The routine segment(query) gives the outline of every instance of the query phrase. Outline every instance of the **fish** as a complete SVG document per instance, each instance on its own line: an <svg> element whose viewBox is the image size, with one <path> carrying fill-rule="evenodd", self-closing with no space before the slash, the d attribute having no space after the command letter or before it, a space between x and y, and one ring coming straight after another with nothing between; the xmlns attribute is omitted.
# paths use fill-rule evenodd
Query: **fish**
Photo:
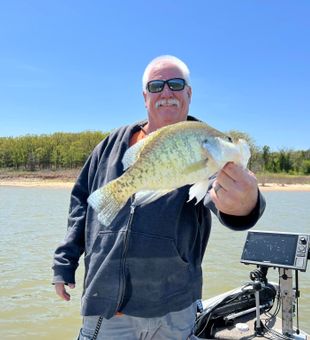
<svg viewBox="0 0 310 340"><path fill-rule="evenodd" d="M88 203L96 212L100 223L106 226L110 225L118 213L134 194L134 205L139 206L150 203L170 192L186 185L191 185L189 192L189 201L196 198L196 204L202 200L207 193L211 176L215 174L228 162L234 162L246 168L251 153L247 143L244 139L235 140L205 123L198 121L184 121L165 126L153 132L126 150L122 160L124 173L117 178L112 180L92 193L88 198Z"/></svg>

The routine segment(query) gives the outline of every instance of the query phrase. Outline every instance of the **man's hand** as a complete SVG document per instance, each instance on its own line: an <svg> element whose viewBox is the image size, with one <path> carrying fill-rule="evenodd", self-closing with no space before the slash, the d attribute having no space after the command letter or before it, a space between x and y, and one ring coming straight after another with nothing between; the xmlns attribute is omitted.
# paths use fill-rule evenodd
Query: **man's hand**
<svg viewBox="0 0 310 340"><path fill-rule="evenodd" d="M241 216L246 216L253 210L257 202L258 196L258 189L256 177L251 171L229 161L219 172L211 190L210 195L217 209L223 213L230 215Z"/></svg>
<svg viewBox="0 0 310 340"><path fill-rule="evenodd" d="M61 283L55 283L55 288L56 294L62 298L63 300L68 301L69 301L71 297L69 293L68 294L65 288L65 283L59 282ZM69 283L68 285L70 289L71 289L75 288L75 284L71 284Z"/></svg>

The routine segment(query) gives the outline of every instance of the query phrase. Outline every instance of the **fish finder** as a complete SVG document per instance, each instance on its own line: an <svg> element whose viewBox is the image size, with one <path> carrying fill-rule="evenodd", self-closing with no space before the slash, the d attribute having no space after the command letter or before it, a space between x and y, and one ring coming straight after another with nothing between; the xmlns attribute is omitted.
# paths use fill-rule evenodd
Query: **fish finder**
<svg viewBox="0 0 310 340"><path fill-rule="evenodd" d="M309 250L310 238L310 234L295 233L260 231L249 231L245 242L240 262L247 264L254 264L271 267L285 268L298 270L302 271L306 271Z"/></svg>
<svg viewBox="0 0 310 340"><path fill-rule="evenodd" d="M267 231L249 231L245 242L240 262L247 264L255 264L259 267L261 272L267 272L268 267L278 268L279 272L279 297L282 307L282 334L291 339L306 339L306 337L300 335L299 330L295 332L293 325L293 312L297 304L297 326L298 324L298 300L299 296L298 281L298 272L301 271L305 272L309 255L310 234ZM256 314L255 329L257 335L261 335L264 331L260 318L260 312L259 291L255 292L256 302ZM264 282L257 274L254 278L254 283ZM293 269L295 272L295 289L293 289Z"/></svg>

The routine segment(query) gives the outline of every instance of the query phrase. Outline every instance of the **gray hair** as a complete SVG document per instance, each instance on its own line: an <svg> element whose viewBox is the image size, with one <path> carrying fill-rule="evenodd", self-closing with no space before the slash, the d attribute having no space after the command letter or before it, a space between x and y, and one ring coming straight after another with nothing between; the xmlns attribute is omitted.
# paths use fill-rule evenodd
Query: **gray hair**
<svg viewBox="0 0 310 340"><path fill-rule="evenodd" d="M145 69L144 73L143 74L142 81L143 91L145 91L151 69L153 69L155 65L159 65L159 66L167 62L171 62L170 63L175 65L182 73L187 85L190 85L190 73L189 69L185 63L183 61L176 57L171 55L163 55L158 57L157 57L150 62Z"/></svg>

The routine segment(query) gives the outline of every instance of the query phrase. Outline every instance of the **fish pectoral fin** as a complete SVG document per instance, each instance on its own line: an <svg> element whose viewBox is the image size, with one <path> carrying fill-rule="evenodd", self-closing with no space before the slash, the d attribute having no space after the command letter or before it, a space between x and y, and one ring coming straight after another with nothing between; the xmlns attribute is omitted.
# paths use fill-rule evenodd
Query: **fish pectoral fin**
<svg viewBox="0 0 310 340"><path fill-rule="evenodd" d="M141 149L142 149L147 139L148 138L144 138L136 143L134 145L127 149L123 157L122 161L124 169L124 171L134 164L139 157Z"/></svg>
<svg viewBox="0 0 310 340"><path fill-rule="evenodd" d="M191 201L194 198L196 198L196 204L198 204L205 196L206 195L209 188L209 180L207 179L196 183L192 186L191 187L189 191L189 198L187 202Z"/></svg>
<svg viewBox="0 0 310 340"><path fill-rule="evenodd" d="M173 190L174 189L168 189L170 190L165 189L165 190L152 191L150 190L140 191L135 194L135 201L136 205L140 206L141 205L148 204L156 200Z"/></svg>
<svg viewBox="0 0 310 340"><path fill-rule="evenodd" d="M188 174L199 171L200 170L207 167L207 165L208 159L206 158L191 164L185 168L184 173L187 174Z"/></svg>

